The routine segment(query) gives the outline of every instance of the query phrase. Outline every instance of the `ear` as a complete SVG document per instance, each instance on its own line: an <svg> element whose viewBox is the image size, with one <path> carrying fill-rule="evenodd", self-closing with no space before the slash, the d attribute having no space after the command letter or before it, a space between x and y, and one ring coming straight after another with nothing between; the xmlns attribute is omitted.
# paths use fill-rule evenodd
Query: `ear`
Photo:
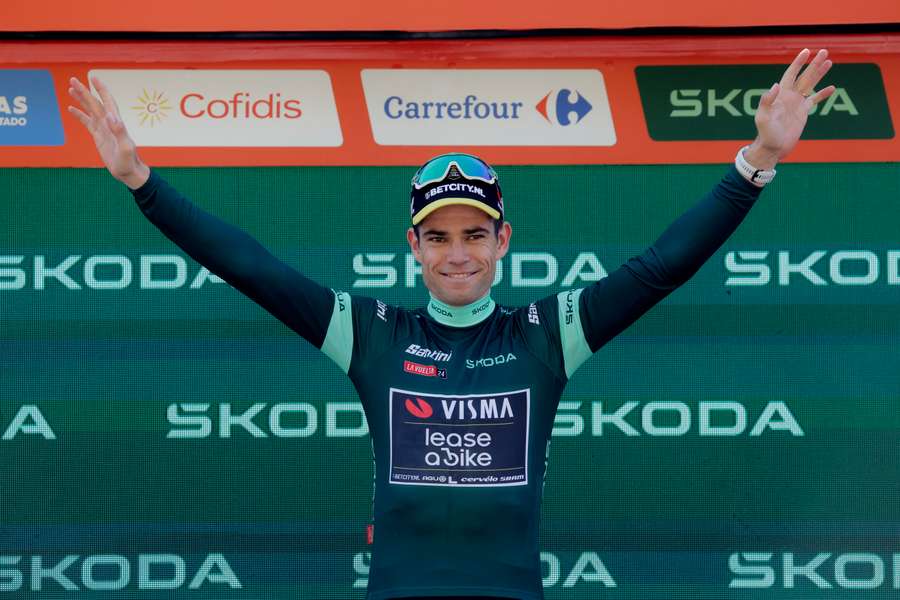
<svg viewBox="0 0 900 600"><path fill-rule="evenodd" d="M420 251L419 241L417 237L413 228L409 227L407 231L407 240L413 254L418 263L422 262Z"/></svg>
<svg viewBox="0 0 900 600"><path fill-rule="evenodd" d="M508 222L504 222L497 234L498 250L497 260L502 259L507 254L509 247L512 230L511 226Z"/></svg>

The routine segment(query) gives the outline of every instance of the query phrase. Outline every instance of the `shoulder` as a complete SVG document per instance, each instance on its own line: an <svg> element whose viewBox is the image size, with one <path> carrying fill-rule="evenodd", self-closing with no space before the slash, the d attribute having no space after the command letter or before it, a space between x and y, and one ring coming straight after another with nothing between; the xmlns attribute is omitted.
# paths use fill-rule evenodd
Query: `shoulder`
<svg viewBox="0 0 900 600"><path fill-rule="evenodd" d="M335 308L339 311L344 310L344 307L350 307L352 316L356 326L365 328L374 331L381 329L388 330L394 330L398 328L405 328L417 321L417 310L412 310L399 306L391 304L381 299L372 297L354 294L338 290L333 290L335 294Z"/></svg>
<svg viewBox="0 0 900 600"><path fill-rule="evenodd" d="M498 319L505 324L515 324L526 336L537 334L543 335L543 330L549 328L554 330L557 326L558 303L556 295L543 298L521 306L508 306L498 305Z"/></svg>

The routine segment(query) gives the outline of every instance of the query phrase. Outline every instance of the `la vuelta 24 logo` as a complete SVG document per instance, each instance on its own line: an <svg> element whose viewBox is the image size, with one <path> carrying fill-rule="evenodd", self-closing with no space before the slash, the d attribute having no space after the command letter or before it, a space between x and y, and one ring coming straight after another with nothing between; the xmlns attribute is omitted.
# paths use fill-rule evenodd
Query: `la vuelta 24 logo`
<svg viewBox="0 0 900 600"><path fill-rule="evenodd" d="M530 411L530 389L518 390L487 395L438 395L391 388L390 396L391 483L403 485L451 485L485 487L527 484L528 427Z"/></svg>

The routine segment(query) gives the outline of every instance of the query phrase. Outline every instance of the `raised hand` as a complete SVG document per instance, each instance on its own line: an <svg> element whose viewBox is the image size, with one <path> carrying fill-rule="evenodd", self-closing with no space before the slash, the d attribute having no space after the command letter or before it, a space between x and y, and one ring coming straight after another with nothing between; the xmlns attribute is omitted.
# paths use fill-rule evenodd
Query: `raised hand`
<svg viewBox="0 0 900 600"><path fill-rule="evenodd" d="M106 167L113 176L133 189L137 189L146 182L150 174L149 167L140 160L135 144L128 134L119 112L116 102L105 85L96 76L90 79L99 94L99 98L76 78L72 77L68 91L71 97L75 99L81 107L68 106L68 111L80 121L92 135L98 152Z"/></svg>
<svg viewBox="0 0 900 600"><path fill-rule="evenodd" d="M780 81L773 85L771 89L762 96L755 117L755 122L757 129L757 138L745 153L745 157L750 164L761 169L771 169L780 160L789 154L797 143L805 127L809 111L818 103L827 98L836 90L835 86L831 85L816 92L815 88L834 63L827 58L828 52L824 49L820 50L806 68L800 72L811 52L805 48L797 56L786 70Z"/></svg>

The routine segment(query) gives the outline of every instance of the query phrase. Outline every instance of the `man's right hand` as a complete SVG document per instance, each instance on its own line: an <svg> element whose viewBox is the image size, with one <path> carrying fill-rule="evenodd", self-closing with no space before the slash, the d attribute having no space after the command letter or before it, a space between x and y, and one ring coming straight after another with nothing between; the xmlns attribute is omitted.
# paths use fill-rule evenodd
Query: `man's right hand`
<svg viewBox="0 0 900 600"><path fill-rule="evenodd" d="M150 168L139 159L135 144L129 135L122 120L116 103L106 86L96 77L90 78L100 97L98 98L83 84L77 78L71 77L69 93L80 105L82 110L70 105L68 109L91 133L100 156L112 176L132 189L137 189L149 179Z"/></svg>

